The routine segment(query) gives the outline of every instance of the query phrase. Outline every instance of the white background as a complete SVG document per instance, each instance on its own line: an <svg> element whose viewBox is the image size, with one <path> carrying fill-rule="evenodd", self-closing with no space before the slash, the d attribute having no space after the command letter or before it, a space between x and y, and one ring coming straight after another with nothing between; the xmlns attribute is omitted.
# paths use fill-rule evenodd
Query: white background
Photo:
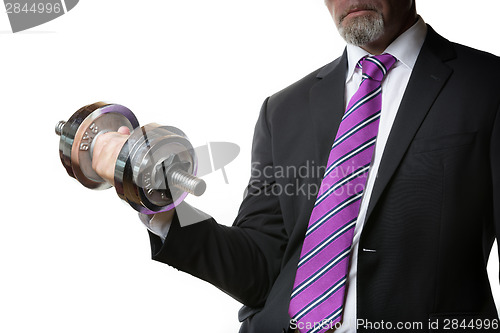
<svg viewBox="0 0 500 333"><path fill-rule="evenodd" d="M72 11L56 20L22 33L11 34L6 14L0 12L0 107L2 128L0 132L2 189L0 236L0 332L51 332L186 332L225 333L238 331L237 311L240 305L218 289L166 265L151 261L148 235L133 210L117 197L113 189L99 192L88 190L68 177L59 160L58 141L53 129L57 120L66 119L81 106L101 100L124 104L134 111L142 124L153 122L179 127L188 134L195 147L211 141L236 142L241 148L240 156L226 168L230 185L225 185L221 171L207 176L208 190L201 200L187 200L212 214L220 223L230 225L235 217L249 173L250 144L255 121L263 99L340 55L344 47L322 0L256 0L252 1L212 0L166 1L82 0ZM500 42L498 38L498 0L420 0L417 5L420 13L437 31L452 40L500 55ZM498 285L498 257L494 248L489 268L496 299L500 303L500 289Z"/></svg>

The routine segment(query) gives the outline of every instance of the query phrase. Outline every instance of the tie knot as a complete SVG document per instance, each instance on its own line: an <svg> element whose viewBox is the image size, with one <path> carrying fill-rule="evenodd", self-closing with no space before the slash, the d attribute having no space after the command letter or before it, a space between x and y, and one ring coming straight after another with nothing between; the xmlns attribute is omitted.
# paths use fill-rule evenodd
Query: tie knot
<svg viewBox="0 0 500 333"><path fill-rule="evenodd" d="M381 55L371 56L363 58L360 62L360 66L362 69L363 79L367 78L375 80L381 82L384 78L387 73L390 69L396 62L396 58L390 54L386 53Z"/></svg>

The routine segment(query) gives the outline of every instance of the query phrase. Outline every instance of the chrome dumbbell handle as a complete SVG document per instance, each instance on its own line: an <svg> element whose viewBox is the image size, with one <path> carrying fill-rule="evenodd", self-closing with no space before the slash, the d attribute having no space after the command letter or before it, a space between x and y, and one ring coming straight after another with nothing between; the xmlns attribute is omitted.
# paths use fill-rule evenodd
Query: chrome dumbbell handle
<svg viewBox="0 0 500 333"><path fill-rule="evenodd" d="M62 134L63 128L66 123L66 121L60 121L56 124L55 129L55 133L59 136L63 135Z"/></svg>
<svg viewBox="0 0 500 333"><path fill-rule="evenodd" d="M169 176L170 180L170 184L176 187L185 192L187 192L196 196L200 196L204 193L206 189L206 185L205 181L182 170L174 170Z"/></svg>

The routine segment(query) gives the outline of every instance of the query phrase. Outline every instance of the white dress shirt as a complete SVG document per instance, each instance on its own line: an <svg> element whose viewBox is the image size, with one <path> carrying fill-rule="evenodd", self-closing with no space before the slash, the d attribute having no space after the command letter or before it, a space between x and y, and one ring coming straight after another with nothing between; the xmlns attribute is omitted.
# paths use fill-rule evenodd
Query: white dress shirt
<svg viewBox="0 0 500 333"><path fill-rule="evenodd" d="M357 272L357 259L359 248L359 241L366 215L369 202L384 149L405 90L427 32L427 27L420 17L417 22L409 29L395 40L383 53L389 53L396 57L397 61L388 73L382 83L382 104L380 121L373 162L367 181L365 192L361 203L359 215L355 229L351 254L346 301L344 311L344 318L342 327L335 332L338 333L355 332L356 314L356 289L349 286L356 286ZM362 71L356 65L360 59L368 55L366 51L359 47L347 44L348 69L346 79L345 95L346 105L357 90L361 82ZM164 240L167 236L171 221L164 221L161 214L150 216L139 214L141 220L149 230ZM364 251L369 251L374 249L360 249Z"/></svg>

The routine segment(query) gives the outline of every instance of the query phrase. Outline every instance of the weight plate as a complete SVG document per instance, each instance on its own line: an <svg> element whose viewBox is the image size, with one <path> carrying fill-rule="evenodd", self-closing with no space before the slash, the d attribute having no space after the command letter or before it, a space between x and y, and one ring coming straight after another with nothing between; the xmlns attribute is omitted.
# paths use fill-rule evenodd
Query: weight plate
<svg viewBox="0 0 500 333"><path fill-rule="evenodd" d="M165 171L175 162L185 171L192 174L197 170L196 158L193 148L183 132L175 128L156 124L149 124L134 131L120 153L118 159L115 170L115 187L118 195L135 209L145 214L151 214L169 210L176 206L186 197L187 193L174 186L169 186L169 181L165 179Z"/></svg>
<svg viewBox="0 0 500 333"><path fill-rule="evenodd" d="M98 134L107 131L116 131L122 126L128 127L131 131L139 126L137 119L133 113L127 108L121 105L115 104L109 104L102 102L98 102L93 104L85 106L74 113L62 128L61 132L59 149L61 161L65 167L69 175L76 179L85 186L92 189L105 189L112 186L98 176L92 168L92 163L91 154L93 145L93 141Z"/></svg>

